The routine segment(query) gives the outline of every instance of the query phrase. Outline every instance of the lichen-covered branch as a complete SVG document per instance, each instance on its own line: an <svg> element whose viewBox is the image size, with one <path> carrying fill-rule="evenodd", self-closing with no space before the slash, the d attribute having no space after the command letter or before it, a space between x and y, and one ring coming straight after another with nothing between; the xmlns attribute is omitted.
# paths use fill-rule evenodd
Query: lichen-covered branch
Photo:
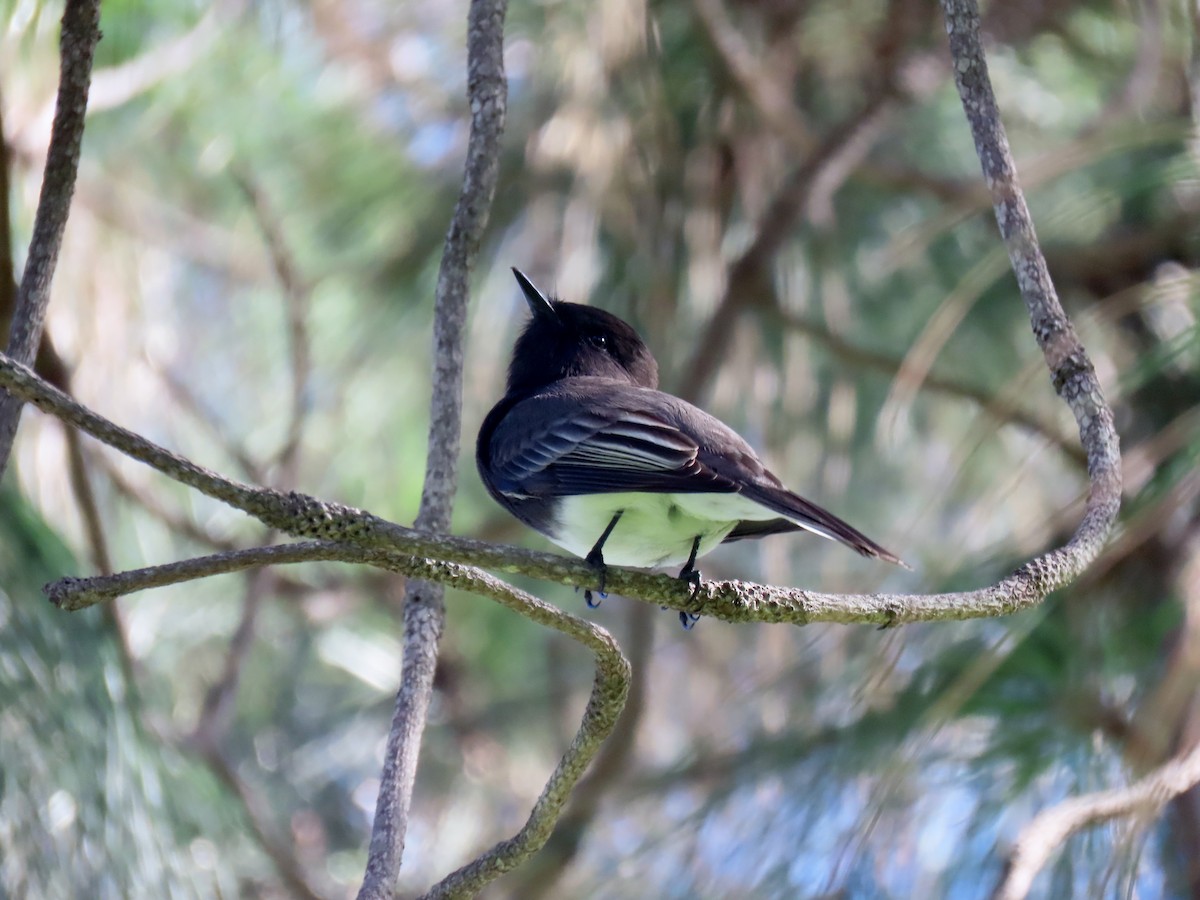
<svg viewBox="0 0 1200 900"><path fill-rule="evenodd" d="M492 880L516 867L543 847L550 835L571 792L616 725L628 695L631 674L630 665L611 636L599 628L588 638L577 636L596 655L596 671L592 691L575 736L541 793L526 823L516 835L499 843L469 864L455 871L430 889L424 896L424 900L473 896ZM493 595L493 599L504 601L501 597Z"/></svg>
<svg viewBox="0 0 1200 900"><path fill-rule="evenodd" d="M586 646L596 657L596 672L592 690L575 737L546 784L522 830L434 886L427 897L458 897L476 894L484 885L536 853L546 842L571 792L617 723L629 691L631 670L615 641L605 629L540 600L478 569L426 559L396 556L352 545L321 541L312 541L224 553L91 579L63 579L49 588L50 599L63 608L77 609L132 592L265 565L322 560L363 563L492 598L536 622L557 630Z"/></svg>
<svg viewBox="0 0 1200 900"><path fill-rule="evenodd" d="M363 511L295 492L285 493L232 482L108 421L38 378L32 371L0 355L0 386L182 483L187 484L293 536L353 544L376 554L415 556L523 575L572 586L597 587L595 572L584 560L452 536L419 532ZM677 578L630 569L608 568L606 588L627 597L735 622L762 621L795 623L825 622L890 624L1003 615L1030 607L1071 579L1067 569L1054 559L1057 550L1024 565L997 584L974 591L937 594L834 594L734 581L703 583L695 593Z"/></svg>
<svg viewBox="0 0 1200 900"><path fill-rule="evenodd" d="M1042 349L1055 389L1074 414L1088 462L1090 489L1083 521L1067 544L1028 563L1022 570L1034 572L1057 587L1072 580L1098 555L1115 521L1121 497L1121 474L1119 444L1111 410L1105 400L1093 366L1057 296L1036 237L1032 219L1017 180L1015 167L989 78L979 28L979 12L975 0L942 0L957 86L995 212L996 218L1038 345Z"/></svg>
<svg viewBox="0 0 1200 900"><path fill-rule="evenodd" d="M52 129L39 199L23 276L18 287L6 354L22 363L31 364L35 359L42 335L52 280L73 195L79 161L95 47L99 39L99 0L67 0L62 20L60 42L60 80ZM15 397L0 393L0 474L6 469L23 404Z"/></svg>

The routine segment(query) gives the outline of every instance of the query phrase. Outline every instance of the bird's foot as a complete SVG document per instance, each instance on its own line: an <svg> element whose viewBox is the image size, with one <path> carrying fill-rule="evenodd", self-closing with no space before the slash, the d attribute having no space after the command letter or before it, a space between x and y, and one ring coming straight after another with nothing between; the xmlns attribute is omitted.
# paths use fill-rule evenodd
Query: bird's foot
<svg viewBox="0 0 1200 900"><path fill-rule="evenodd" d="M678 578L689 586L689 592L693 597L698 593L701 583L701 572L695 568L695 557L699 542L698 537L694 543L691 556L679 574ZM686 630L690 631L699 619L699 614L680 611L679 616L682 627Z"/></svg>
<svg viewBox="0 0 1200 900"><path fill-rule="evenodd" d="M680 572L678 576L679 579L689 585L690 593L694 596L699 590L702 580L700 571L692 565L687 565Z"/></svg>
<svg viewBox="0 0 1200 900"><path fill-rule="evenodd" d="M597 572L598 583L595 593L601 599L595 599L591 588L585 589L584 594L585 604L592 609L599 607L602 600L608 598L605 588L607 569L603 556L599 549L593 549L584 560Z"/></svg>

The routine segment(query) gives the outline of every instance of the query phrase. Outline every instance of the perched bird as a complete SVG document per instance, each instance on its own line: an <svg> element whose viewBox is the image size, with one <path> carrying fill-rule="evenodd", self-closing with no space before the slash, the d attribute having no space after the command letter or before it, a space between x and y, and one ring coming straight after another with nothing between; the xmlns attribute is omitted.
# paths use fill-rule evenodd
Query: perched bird
<svg viewBox="0 0 1200 900"><path fill-rule="evenodd" d="M701 579L695 561L721 543L803 529L845 544L863 555L903 565L896 556L830 512L788 490L762 463L750 445L724 423L683 400L658 390L657 361L631 326L604 310L546 297L520 270L512 269L533 315L515 344L505 395L484 419L477 441L476 458L481 478L492 497L516 517L596 568L602 595L606 565L649 567L683 565L678 577L697 587ZM686 628L695 618L679 614Z"/></svg>

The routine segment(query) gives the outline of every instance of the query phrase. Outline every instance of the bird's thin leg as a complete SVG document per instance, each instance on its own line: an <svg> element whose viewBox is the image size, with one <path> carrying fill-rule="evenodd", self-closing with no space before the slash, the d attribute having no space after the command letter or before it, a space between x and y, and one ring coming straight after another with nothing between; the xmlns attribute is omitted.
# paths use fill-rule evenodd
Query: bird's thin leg
<svg viewBox="0 0 1200 900"><path fill-rule="evenodd" d="M604 591L606 576L606 567L603 557L603 547L623 514L624 510L620 510L613 517L595 544L586 556L585 561L598 571L598 583L597 592L601 598L607 597ZM586 589L584 593L585 602L589 608L599 607L599 601L593 601L593 595L591 589Z"/></svg>
<svg viewBox="0 0 1200 900"><path fill-rule="evenodd" d="M694 591L699 587L701 580L700 572L695 568L695 564L701 540L701 536L697 535L693 540L690 554L686 563L680 572L678 577L690 585Z"/></svg>
<svg viewBox="0 0 1200 900"><path fill-rule="evenodd" d="M694 567L702 537L698 535L694 539L689 557L678 577L690 585L693 593L699 590L701 579L701 573ZM690 630L698 619L699 615L681 611L679 615L680 621L685 630Z"/></svg>

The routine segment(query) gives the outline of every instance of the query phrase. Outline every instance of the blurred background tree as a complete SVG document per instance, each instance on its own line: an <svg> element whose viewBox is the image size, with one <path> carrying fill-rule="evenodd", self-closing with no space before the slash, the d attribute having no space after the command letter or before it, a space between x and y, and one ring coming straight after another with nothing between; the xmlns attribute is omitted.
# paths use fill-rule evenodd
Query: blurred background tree
<svg viewBox="0 0 1200 900"><path fill-rule="evenodd" d="M914 0L606 2L512 4L506 36L511 105L499 189L477 276L467 370L466 439L455 533L545 547L487 499L469 459L474 430L500 392L511 341L526 312L507 270L516 264L564 298L601 305L636 324L661 361L664 388L694 399L747 435L787 482L865 529L916 567L904 574L803 535L726 548L706 560L705 574L842 590L940 590L981 585L1071 531L1086 482L1068 411L1054 397L1006 262L958 103L936 6ZM1123 3L1032 1L985 8L992 77L1053 274L1116 409L1126 455L1123 528L1086 579L1020 617L898 628L701 624L684 634L673 615L611 597L595 614L633 657L636 681L627 716L544 853L489 892L512 897L985 896L1004 849L1034 812L1072 794L1123 783L1192 745L1200 734L1200 345L1197 335L1199 61L1195 5L1177 0ZM194 459L247 480L303 490L410 522L419 499L426 431L432 286L466 141L463 7L425 2L106 3L83 162L39 367L93 408ZM209 580L128 598L107 612L71 617L47 608L35 587L63 571L123 568L269 540L253 523L27 411L0 511L0 892L18 896L348 896L358 884L398 671L397 585L370 570L314 566ZM452 593L430 729L426 733L402 887L414 892L519 825L570 734L591 681L591 663L576 647L481 599ZM1034 887L1035 896L1200 896L1200 796L1191 791L1155 822L1115 822L1076 836ZM56 81L58 4L0 2L0 90L10 248L28 243ZM565 588L525 585L565 607L583 605Z"/></svg>

